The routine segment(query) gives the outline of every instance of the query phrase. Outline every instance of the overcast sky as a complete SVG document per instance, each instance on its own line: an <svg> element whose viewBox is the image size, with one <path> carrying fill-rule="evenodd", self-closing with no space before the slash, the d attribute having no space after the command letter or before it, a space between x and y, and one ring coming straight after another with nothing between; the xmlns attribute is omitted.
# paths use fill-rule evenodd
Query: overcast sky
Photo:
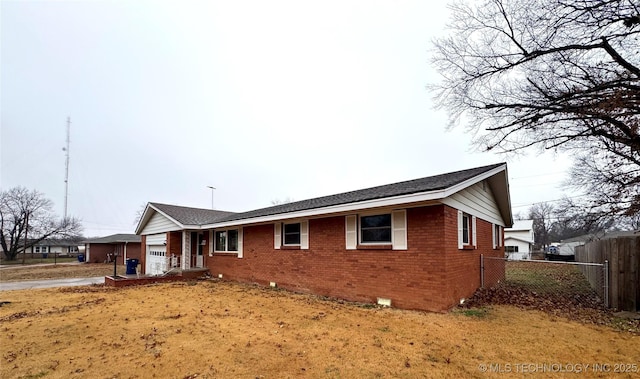
<svg viewBox="0 0 640 379"><path fill-rule="evenodd" d="M213 185L215 209L241 211L270 206L272 200L290 198L299 200L507 161L514 213L525 212L531 203L560 199L569 159L549 153L514 157L472 151L469 135L462 129L446 130L446 114L433 108L432 95L424 86L439 79L430 62L433 37L446 34L444 27L449 15L444 1L145 1L141 0L83 1L1 1L1 82L0 187L4 190L18 185L40 191L55 203L55 211L63 215L64 195L66 119L71 118L68 213L83 220L86 237L133 232L135 214L146 201L210 208Z"/></svg>

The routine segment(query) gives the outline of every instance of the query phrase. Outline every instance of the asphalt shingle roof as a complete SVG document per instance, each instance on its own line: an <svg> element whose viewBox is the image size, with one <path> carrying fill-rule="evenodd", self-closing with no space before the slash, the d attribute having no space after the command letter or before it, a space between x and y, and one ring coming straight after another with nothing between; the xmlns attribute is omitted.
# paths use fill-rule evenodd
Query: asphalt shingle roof
<svg viewBox="0 0 640 379"><path fill-rule="evenodd" d="M227 216L234 214L233 212L229 212L209 209L194 208L172 205L157 203L149 203L159 210L183 225L201 225L214 223Z"/></svg>
<svg viewBox="0 0 640 379"><path fill-rule="evenodd" d="M305 200L283 204L241 213L232 213L223 218L216 220L217 222L232 221L307 210L384 198L446 189L491 170L504 165L504 163L490 165L417 179L390 184Z"/></svg>
<svg viewBox="0 0 640 379"><path fill-rule="evenodd" d="M82 241L84 243L109 243L132 242L141 242L141 236L134 234L116 234L97 238L92 238Z"/></svg>

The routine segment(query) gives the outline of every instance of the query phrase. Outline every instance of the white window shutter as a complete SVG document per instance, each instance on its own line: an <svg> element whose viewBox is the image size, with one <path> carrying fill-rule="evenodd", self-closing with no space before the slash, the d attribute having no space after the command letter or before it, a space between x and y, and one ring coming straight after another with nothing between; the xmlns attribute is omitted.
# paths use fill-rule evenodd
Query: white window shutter
<svg viewBox="0 0 640 379"><path fill-rule="evenodd" d="M457 214L458 224L458 248L461 249L464 247L463 234L463 212L459 210L458 211L458 216Z"/></svg>
<svg viewBox="0 0 640 379"><path fill-rule="evenodd" d="M309 222L307 221L302 221L300 224L300 248L303 249L309 249Z"/></svg>
<svg viewBox="0 0 640 379"><path fill-rule="evenodd" d="M398 210L392 212L392 250L407 250L407 231L406 210Z"/></svg>
<svg viewBox="0 0 640 379"><path fill-rule="evenodd" d="M500 226L498 228L498 235L497 239L498 243L497 242L498 247L503 247L503 228L504 227Z"/></svg>
<svg viewBox="0 0 640 379"><path fill-rule="evenodd" d="M346 241L346 250L353 250L357 249L357 216L353 215L345 217Z"/></svg>
<svg viewBox="0 0 640 379"><path fill-rule="evenodd" d="M274 226L274 248L276 249L280 249L281 247L282 239L281 235L282 225L281 223L275 223Z"/></svg>
<svg viewBox="0 0 640 379"><path fill-rule="evenodd" d="M476 217L477 216L472 216L472 224L471 229L472 239L472 243L475 249L476 247L477 249L477 229L476 224L477 226Z"/></svg>
<svg viewBox="0 0 640 379"><path fill-rule="evenodd" d="M241 226L238 230L238 248L237 257L239 258L243 258L243 229Z"/></svg>

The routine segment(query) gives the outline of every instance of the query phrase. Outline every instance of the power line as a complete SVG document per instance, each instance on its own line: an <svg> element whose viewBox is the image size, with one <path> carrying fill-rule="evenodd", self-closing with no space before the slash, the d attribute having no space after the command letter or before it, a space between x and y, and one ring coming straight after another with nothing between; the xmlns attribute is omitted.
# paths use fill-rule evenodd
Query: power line
<svg viewBox="0 0 640 379"><path fill-rule="evenodd" d="M546 203L556 202L561 201L565 199L569 199L588 196L586 194L582 194L582 195L569 196L558 199L541 201L537 201L533 203L522 204L516 205L512 205L512 208L518 208L535 205L535 204Z"/></svg>

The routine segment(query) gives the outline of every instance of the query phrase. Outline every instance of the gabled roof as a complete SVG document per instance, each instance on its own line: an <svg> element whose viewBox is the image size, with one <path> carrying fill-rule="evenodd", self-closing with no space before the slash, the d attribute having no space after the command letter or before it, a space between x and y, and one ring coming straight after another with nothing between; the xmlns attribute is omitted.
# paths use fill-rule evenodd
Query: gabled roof
<svg viewBox="0 0 640 379"><path fill-rule="evenodd" d="M220 220L220 222L240 220L282 214L353 203L419 193L443 190L464 182L483 173L504 165L502 163L493 165L470 169L444 174L374 187L311 199L288 203L246 212L232 214Z"/></svg>
<svg viewBox="0 0 640 379"><path fill-rule="evenodd" d="M213 223L228 216L235 214L234 212L223 211L207 209L184 207L158 203L148 203L150 205L179 223L183 225L201 225Z"/></svg>
<svg viewBox="0 0 640 379"><path fill-rule="evenodd" d="M154 211L162 214L180 227L191 226L201 228L223 227L248 223L268 222L274 220L346 212L362 209L441 200L476 183L486 179L496 195L496 200L502 216L507 225L511 225L512 219L506 165L502 163L384 185L289 203L238 213L184 207L155 203L149 203L136 229L136 233L140 233Z"/></svg>
<svg viewBox="0 0 640 379"><path fill-rule="evenodd" d="M159 203L152 202L148 203L136 229L136 234L140 233L145 225L154 213L159 213L165 217L181 229L190 228L198 228L203 225L213 223L227 216L233 215L233 212L221 211L217 210L187 207Z"/></svg>
<svg viewBox="0 0 640 379"><path fill-rule="evenodd" d="M84 243L101 243L108 244L130 242L141 242L141 236L134 234L115 234L109 236L94 238L87 239L81 242Z"/></svg>

